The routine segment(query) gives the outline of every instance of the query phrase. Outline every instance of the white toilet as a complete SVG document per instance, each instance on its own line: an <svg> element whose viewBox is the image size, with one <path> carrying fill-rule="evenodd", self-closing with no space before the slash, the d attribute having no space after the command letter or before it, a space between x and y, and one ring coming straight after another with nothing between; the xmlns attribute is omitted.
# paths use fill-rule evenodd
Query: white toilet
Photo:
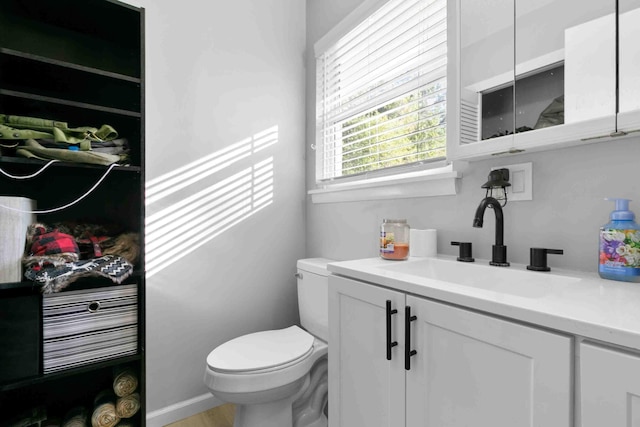
<svg viewBox="0 0 640 427"><path fill-rule="evenodd" d="M235 427L326 427L328 423L325 409L327 401L328 281L327 258L298 259L297 273L298 304L302 328L294 325L284 329L263 331L238 337L220 345L208 355L204 381L213 395L223 401L236 404Z"/></svg>

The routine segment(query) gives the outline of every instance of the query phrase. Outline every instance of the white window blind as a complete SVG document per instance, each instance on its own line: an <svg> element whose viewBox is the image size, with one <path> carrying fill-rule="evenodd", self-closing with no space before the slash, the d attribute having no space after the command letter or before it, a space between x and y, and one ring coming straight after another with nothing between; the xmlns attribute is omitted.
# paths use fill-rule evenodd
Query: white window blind
<svg viewBox="0 0 640 427"><path fill-rule="evenodd" d="M320 181L359 174L386 168L445 158L446 141L446 77L447 55L446 0L390 0L363 22L322 52L317 52L317 99L316 178Z"/></svg>

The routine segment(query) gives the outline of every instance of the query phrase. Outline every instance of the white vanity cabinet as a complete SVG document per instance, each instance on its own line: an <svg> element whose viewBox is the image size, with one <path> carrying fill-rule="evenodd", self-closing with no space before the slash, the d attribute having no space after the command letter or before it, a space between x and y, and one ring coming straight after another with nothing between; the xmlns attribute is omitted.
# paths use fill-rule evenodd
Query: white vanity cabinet
<svg viewBox="0 0 640 427"><path fill-rule="evenodd" d="M637 41L640 36L640 0L596 0L588 2L581 0L493 0L486 2L471 0L449 0L449 63L457 65L457 69L449 71L448 157L452 160L482 158L492 155L539 150L582 144L640 130L640 51Z"/></svg>
<svg viewBox="0 0 640 427"><path fill-rule="evenodd" d="M580 399L581 427L640 427L640 355L602 346L582 342L580 346Z"/></svg>
<svg viewBox="0 0 640 427"><path fill-rule="evenodd" d="M373 426L416 427L453 427L474 425L498 427L529 426L571 426L571 338L483 314L343 277L330 276L329 407L329 423L331 427Z"/></svg>

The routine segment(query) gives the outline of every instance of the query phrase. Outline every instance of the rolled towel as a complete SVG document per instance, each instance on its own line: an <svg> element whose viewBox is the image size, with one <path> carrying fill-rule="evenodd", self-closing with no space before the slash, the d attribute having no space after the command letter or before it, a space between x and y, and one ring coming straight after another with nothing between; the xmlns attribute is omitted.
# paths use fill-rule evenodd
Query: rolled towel
<svg viewBox="0 0 640 427"><path fill-rule="evenodd" d="M132 394L118 398L116 402L116 411L117 415L121 418L129 418L135 415L139 411L140 407L140 397L139 393L132 393Z"/></svg>
<svg viewBox="0 0 640 427"><path fill-rule="evenodd" d="M89 414L88 410L84 407L80 407L75 407L68 411L64 417L61 426L64 427L89 427Z"/></svg>
<svg viewBox="0 0 640 427"><path fill-rule="evenodd" d="M115 403L117 399L112 390L105 390L97 395L94 401L94 410L91 419L92 427L114 427L120 421L120 417L117 415Z"/></svg>
<svg viewBox="0 0 640 427"><path fill-rule="evenodd" d="M114 373L113 390L118 397L123 397L133 393L137 389L138 383L138 379L135 371L131 368L121 368L115 370Z"/></svg>

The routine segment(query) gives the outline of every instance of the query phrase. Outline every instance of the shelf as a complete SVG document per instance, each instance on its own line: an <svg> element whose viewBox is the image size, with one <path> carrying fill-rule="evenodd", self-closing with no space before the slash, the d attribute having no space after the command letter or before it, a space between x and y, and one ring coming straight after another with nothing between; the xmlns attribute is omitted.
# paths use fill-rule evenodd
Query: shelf
<svg viewBox="0 0 640 427"><path fill-rule="evenodd" d="M134 355L116 358L92 364L86 365L57 372L23 379L5 384L0 384L0 392L8 391L32 385L41 384L50 381L54 381L58 379L68 377L82 373L94 371L108 367L141 361L143 356L139 354Z"/></svg>
<svg viewBox="0 0 640 427"><path fill-rule="evenodd" d="M3 6L0 12L0 26L3 30L3 36L0 41L3 47L65 62L131 76L141 76L141 70L139 54L141 50L141 19L139 11L130 7L124 8L123 4L102 0L86 0L82 2L75 0L37 1L3 0Z"/></svg>
<svg viewBox="0 0 640 427"><path fill-rule="evenodd" d="M36 292L40 292L40 287L36 282L28 281L23 281L19 282L10 282L0 283L0 293L8 291L24 291L24 290ZM75 286L71 285L67 290L72 290L93 288L113 286L120 286L112 282L105 278L99 277L87 277L80 284ZM136 283L139 283L144 275L144 272L138 269L134 269L134 272L121 285Z"/></svg>
<svg viewBox="0 0 640 427"><path fill-rule="evenodd" d="M98 75L135 83L140 83L141 79L139 78L95 68L76 64L64 61L53 59L47 57L0 47L0 54L12 56L46 64L54 65L60 67L67 68L88 73L92 73Z"/></svg>
<svg viewBox="0 0 640 427"><path fill-rule="evenodd" d="M4 89L0 89L0 95L9 96L32 100L81 108L105 112L139 118L141 117L141 113L133 111L129 111L125 110L86 103L79 102L46 96L16 91Z"/></svg>
<svg viewBox="0 0 640 427"><path fill-rule="evenodd" d="M67 103L72 102L83 108L97 108L116 113L136 116L141 110L140 79L63 62L42 57L0 48L0 76L2 80L2 89L16 96L21 96L32 99L41 99L45 97L52 102Z"/></svg>
<svg viewBox="0 0 640 427"><path fill-rule="evenodd" d="M128 142L127 165L116 164L109 166L77 162L61 162L17 157L15 147L2 148L0 152L0 184L3 196L27 198L35 202L37 208L30 219L53 227L70 226L78 236L84 230L96 230L113 225L122 233L134 233L117 242L140 252L132 273L122 284L137 289L135 333L137 342L133 343L133 318L126 318L126 346L112 348L112 331L97 324L95 331L106 337L104 353L91 351L76 354L65 366L74 367L44 374L43 365L51 372L56 368L57 349L44 344L45 320L42 315L42 284L26 280L12 283L0 283L0 302L4 303L0 323L0 335L4 338L2 379L0 383L0 424L35 408L44 406L49 416L61 418L75 406L92 407L94 398L99 392L112 386L114 367L129 366L138 372L142 409L132 420L136 425L145 426L145 335L144 318L145 289L144 254L144 142L145 136L144 109L144 9L115 0L1 0L0 18L0 114L38 118L67 123L69 128L111 126ZM120 286L105 276L76 277L62 292ZM19 240L17 252L21 252L23 243L18 232ZM8 280L20 280L21 276L13 276ZM128 243L121 243L127 238L133 239ZM103 355L112 359L99 360Z"/></svg>
<svg viewBox="0 0 640 427"><path fill-rule="evenodd" d="M4 156L0 156L0 169L4 165L26 165L36 167L41 167L50 162L49 161L43 160L18 157ZM97 165L93 164L84 163L64 162L58 161L51 164L49 167L54 168L77 168L101 170L106 170L108 166ZM127 172L140 173L142 169L138 166L124 165L116 165L111 172Z"/></svg>
<svg viewBox="0 0 640 427"><path fill-rule="evenodd" d="M513 83L498 90L487 91L480 94L478 103L481 107L481 139L485 140L507 135L518 133L564 124L563 115L557 111L565 106L562 101L564 93L564 66L561 62L550 68L541 68L522 77L518 77L515 82L515 95ZM553 113L547 113L554 107ZM514 118L514 111L519 112Z"/></svg>

